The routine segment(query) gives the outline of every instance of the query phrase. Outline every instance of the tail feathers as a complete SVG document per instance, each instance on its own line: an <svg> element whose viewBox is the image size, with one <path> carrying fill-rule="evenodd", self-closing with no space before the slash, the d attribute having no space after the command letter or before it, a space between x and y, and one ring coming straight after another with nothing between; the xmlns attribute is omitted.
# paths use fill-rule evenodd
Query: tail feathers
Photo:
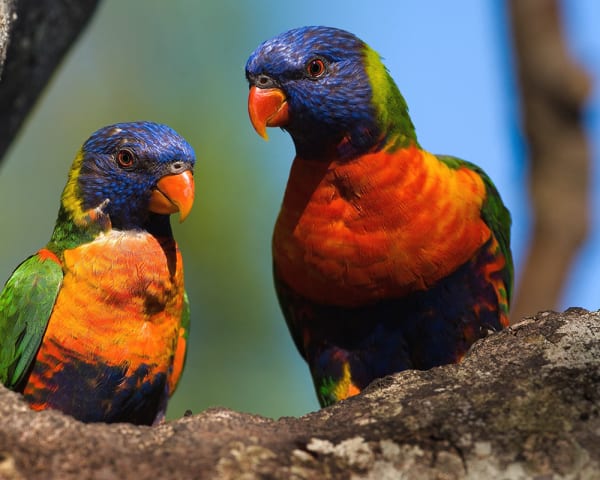
<svg viewBox="0 0 600 480"><path fill-rule="evenodd" d="M363 390L374 377L362 351L349 351L336 346L329 346L322 349L313 357L315 361L309 362L312 366L311 371L320 404L324 407L358 394Z"/></svg>

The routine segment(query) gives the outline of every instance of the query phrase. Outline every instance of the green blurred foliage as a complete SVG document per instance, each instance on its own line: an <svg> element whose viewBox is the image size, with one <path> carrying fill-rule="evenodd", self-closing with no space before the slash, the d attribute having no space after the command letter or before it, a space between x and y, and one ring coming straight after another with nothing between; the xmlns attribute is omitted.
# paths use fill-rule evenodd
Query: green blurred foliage
<svg viewBox="0 0 600 480"><path fill-rule="evenodd" d="M9 153L0 172L0 213L2 220L0 275L3 282L18 263L47 242L54 224L60 196L71 161L82 142L100 126L121 121L150 120L169 124L190 142L197 152L195 207L184 225L173 225L184 256L186 283L192 307L192 325L187 364L180 386L170 404L169 418L180 417L187 408L197 413L213 405L270 416L299 415L318 408L308 371L291 342L272 287L270 245L272 228L280 204L272 201L281 198L293 152L290 139L275 131L267 145L252 130L246 112L247 85L242 71L247 57L259 42L293 24L266 31L259 5L228 0L219 2L106 0L100 7L90 26L62 65Z"/></svg>

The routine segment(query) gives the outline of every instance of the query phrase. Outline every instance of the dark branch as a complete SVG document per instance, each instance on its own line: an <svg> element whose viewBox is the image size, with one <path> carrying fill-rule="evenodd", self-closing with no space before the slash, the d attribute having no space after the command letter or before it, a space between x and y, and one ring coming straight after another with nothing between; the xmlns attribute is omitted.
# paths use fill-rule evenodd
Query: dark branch
<svg viewBox="0 0 600 480"><path fill-rule="evenodd" d="M6 59L3 65L0 87L0 162L25 119L63 57L93 14L100 0L0 0L0 18L5 19L0 26L0 61L3 60L2 54L6 49Z"/></svg>

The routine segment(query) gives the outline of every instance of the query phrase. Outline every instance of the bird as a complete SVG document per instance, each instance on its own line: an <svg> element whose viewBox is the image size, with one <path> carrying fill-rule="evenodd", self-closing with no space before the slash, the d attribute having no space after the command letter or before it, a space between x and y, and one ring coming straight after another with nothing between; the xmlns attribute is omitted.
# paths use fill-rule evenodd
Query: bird
<svg viewBox="0 0 600 480"><path fill-rule="evenodd" d="M179 212L180 222L189 215L194 201L194 150L186 140L166 125L145 121L112 124L99 129L86 140L74 158L61 198L57 219L49 242L15 269L0 293L0 381L8 388L20 393L33 410L59 410L83 422L126 422L139 425L163 423L169 397L173 394L183 371L190 320L189 302L184 287L182 255L172 233L170 215Z"/></svg>
<svg viewBox="0 0 600 480"><path fill-rule="evenodd" d="M273 273L276 296L296 347L308 365L320 405L324 407L358 394L376 379L409 369L426 370L436 366L459 362L476 340L508 326L513 277L513 263L510 248L511 216L491 178L477 165L448 155L434 155L421 147L405 100L379 54L356 35L341 29L323 26L309 26L291 29L260 44L248 58L244 72L249 85L248 113L255 131L267 140L267 127L280 127L292 137L295 153L272 239Z"/></svg>

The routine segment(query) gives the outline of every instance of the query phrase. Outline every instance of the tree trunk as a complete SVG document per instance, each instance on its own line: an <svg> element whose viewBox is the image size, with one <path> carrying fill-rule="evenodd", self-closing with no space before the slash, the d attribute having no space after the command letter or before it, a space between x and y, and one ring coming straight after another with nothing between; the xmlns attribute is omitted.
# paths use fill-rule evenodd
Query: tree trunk
<svg viewBox="0 0 600 480"><path fill-rule="evenodd" d="M517 72L521 90L523 126L529 150L529 178L533 220L533 230L527 259L520 280L520 287L511 314L513 321L543 309L556 308L560 305L561 294L571 266L587 234L590 167L590 154L582 119L584 105L591 89L590 79L581 67L577 65L569 55L562 30L558 0L510 0L510 8Z"/></svg>

